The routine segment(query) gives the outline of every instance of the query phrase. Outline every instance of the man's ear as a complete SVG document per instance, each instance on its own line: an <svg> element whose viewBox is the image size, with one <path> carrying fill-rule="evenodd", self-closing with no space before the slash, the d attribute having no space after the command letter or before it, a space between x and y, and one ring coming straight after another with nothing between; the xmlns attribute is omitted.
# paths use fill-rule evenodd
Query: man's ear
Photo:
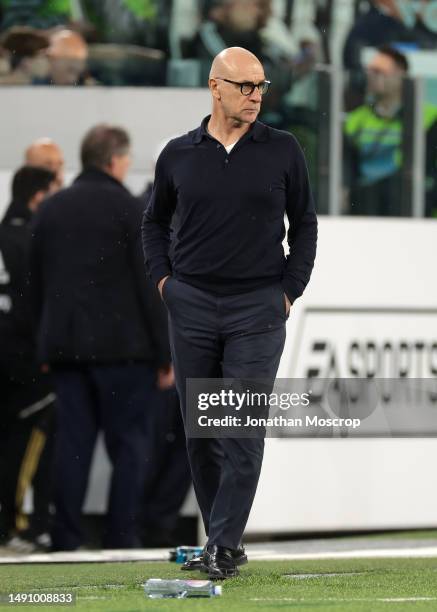
<svg viewBox="0 0 437 612"><path fill-rule="evenodd" d="M105 170L108 174L112 174L113 172L115 163L114 158L116 156L112 156L109 163L104 167L104 172Z"/></svg>
<svg viewBox="0 0 437 612"><path fill-rule="evenodd" d="M218 87L218 83L216 79L210 78L208 82L208 85L212 95L217 99L219 100L221 96Z"/></svg>

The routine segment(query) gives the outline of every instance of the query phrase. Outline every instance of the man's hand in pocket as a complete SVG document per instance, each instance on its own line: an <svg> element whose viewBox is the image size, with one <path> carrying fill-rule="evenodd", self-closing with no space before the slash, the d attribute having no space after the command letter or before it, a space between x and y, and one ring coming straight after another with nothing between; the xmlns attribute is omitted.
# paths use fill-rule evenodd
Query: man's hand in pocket
<svg viewBox="0 0 437 612"><path fill-rule="evenodd" d="M291 308L292 304L285 293L284 294L285 302L286 312L286 316L288 316Z"/></svg>
<svg viewBox="0 0 437 612"><path fill-rule="evenodd" d="M164 285L164 284L169 277L171 275L167 275L160 280L158 284L158 289L161 297L162 299L162 289Z"/></svg>

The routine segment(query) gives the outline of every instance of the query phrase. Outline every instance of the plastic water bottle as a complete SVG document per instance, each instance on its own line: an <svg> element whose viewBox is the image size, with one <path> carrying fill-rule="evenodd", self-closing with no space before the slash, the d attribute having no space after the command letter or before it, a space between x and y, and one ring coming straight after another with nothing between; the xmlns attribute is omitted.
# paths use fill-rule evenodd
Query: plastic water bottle
<svg viewBox="0 0 437 612"><path fill-rule="evenodd" d="M214 585L210 580L186 580L176 579L172 580L160 579L148 579L144 586L146 595L150 598L156 599L161 598L177 598L200 597L210 597L223 594L221 585Z"/></svg>
<svg viewBox="0 0 437 612"><path fill-rule="evenodd" d="M176 548L176 557L175 559L176 563L184 563L189 560L190 560L194 557L201 555L203 552L203 548L194 546L180 546Z"/></svg>

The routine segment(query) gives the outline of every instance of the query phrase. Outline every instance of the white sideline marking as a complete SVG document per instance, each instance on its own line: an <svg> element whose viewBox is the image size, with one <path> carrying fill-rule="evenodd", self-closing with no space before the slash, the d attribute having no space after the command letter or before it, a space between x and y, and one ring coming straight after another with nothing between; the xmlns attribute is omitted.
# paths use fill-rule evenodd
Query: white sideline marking
<svg viewBox="0 0 437 612"><path fill-rule="evenodd" d="M342 551L335 551L300 553L265 553L251 554L248 549L249 560L284 560L329 559L371 558L428 558L437 557L437 545L432 547L384 549L362 549Z"/></svg>
<svg viewBox="0 0 437 612"><path fill-rule="evenodd" d="M0 564L51 563L90 563L144 561L165 562L169 560L169 549L130 549L122 550L86 551L58 553L42 553L26 555L0 556ZM276 560L281 561L308 560L343 559L365 558L369 559L376 558L437 558L437 546L425 546L413 548L395 548L367 549L298 553L275 552L271 550L256 550L252 551L248 545L249 560L257 561Z"/></svg>
<svg viewBox="0 0 437 612"><path fill-rule="evenodd" d="M416 597L394 598L322 598L316 599L310 598L306 599L302 598L250 598L249 601L272 601L270 602L279 601L277 602L283 601L304 602L308 603L315 602L325 602L329 601L336 602L392 602L397 603L401 602L430 601L436 601L437 597Z"/></svg>
<svg viewBox="0 0 437 612"><path fill-rule="evenodd" d="M368 572L332 572L330 573L324 573L290 574L285 574L284 577L294 579L302 579L326 577L337 577L346 576L363 575Z"/></svg>
<svg viewBox="0 0 437 612"><path fill-rule="evenodd" d="M169 548L163 549L142 549L91 551L58 552L54 553L38 553L26 555L0 556L0 564L27 563L73 563L77 562L84 563L111 562L148 561L161 562L169 561Z"/></svg>
<svg viewBox="0 0 437 612"><path fill-rule="evenodd" d="M378 599L379 601L392 602L397 602L416 601L432 601L437 599L437 598L433 597L410 597L408 598L382 598Z"/></svg>

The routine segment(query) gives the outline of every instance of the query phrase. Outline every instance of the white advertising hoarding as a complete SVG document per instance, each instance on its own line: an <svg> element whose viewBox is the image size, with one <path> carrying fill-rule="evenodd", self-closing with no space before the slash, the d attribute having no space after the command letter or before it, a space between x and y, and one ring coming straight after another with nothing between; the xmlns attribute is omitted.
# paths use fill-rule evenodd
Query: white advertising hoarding
<svg viewBox="0 0 437 612"><path fill-rule="evenodd" d="M434 263L437 232L437 220L354 218L325 218L320 218L318 251L312 279L302 298L295 302L287 327L287 341L278 374L280 378L376 376L381 377L429 377L437 375L437 288ZM437 525L437 491L433 485L437 455L437 439L412 438L346 439L267 439L265 458L257 495L246 532L260 533L428 527Z"/></svg>

